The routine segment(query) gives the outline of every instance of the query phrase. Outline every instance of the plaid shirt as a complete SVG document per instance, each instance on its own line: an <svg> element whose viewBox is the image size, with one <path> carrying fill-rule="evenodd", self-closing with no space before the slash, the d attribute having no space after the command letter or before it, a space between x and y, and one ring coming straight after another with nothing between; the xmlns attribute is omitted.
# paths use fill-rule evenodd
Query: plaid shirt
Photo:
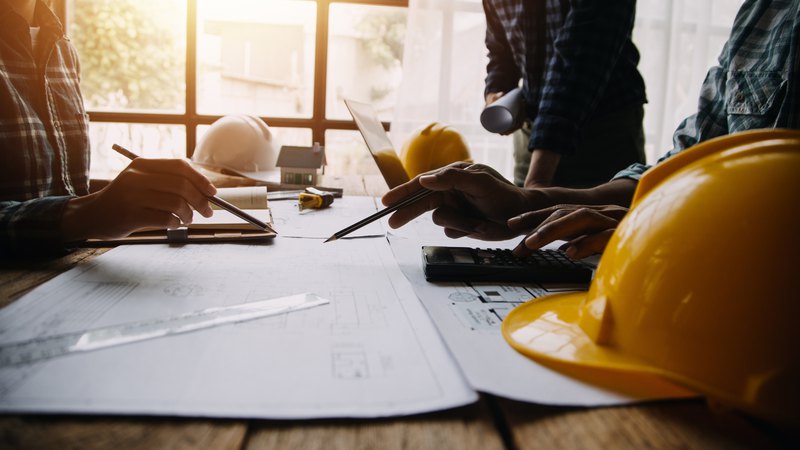
<svg viewBox="0 0 800 450"><path fill-rule="evenodd" d="M546 149L565 154L573 154L580 139L582 126L591 118L632 105L645 103L646 99L644 82L638 71L639 54L631 39L635 15L635 0L482 0L487 22L486 43L489 58L485 92L509 92L522 78L528 117L533 121L529 149Z"/></svg>
<svg viewBox="0 0 800 450"><path fill-rule="evenodd" d="M60 235L61 219L65 205L72 196L87 195L89 158L88 121L79 87L79 68L77 54L67 38L58 19L42 2L37 2L35 17L40 29L38 55L33 54L28 23L12 9L5 0L0 1L0 254L60 249L62 245Z"/></svg>
<svg viewBox="0 0 800 450"><path fill-rule="evenodd" d="M734 22L731 34L719 58L719 65L710 69L701 88L697 113L683 120L673 135L673 148L660 158L660 162L696 144L712 138L746 130L765 128L800 128L800 3L796 0L747 0L740 9ZM615 178L627 178L638 179L650 166L635 164L617 174Z"/></svg>

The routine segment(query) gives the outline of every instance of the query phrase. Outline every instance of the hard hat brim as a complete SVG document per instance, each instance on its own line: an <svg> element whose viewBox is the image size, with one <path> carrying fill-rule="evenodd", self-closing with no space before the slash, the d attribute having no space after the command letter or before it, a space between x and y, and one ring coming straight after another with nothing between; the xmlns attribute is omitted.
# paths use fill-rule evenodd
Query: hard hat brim
<svg viewBox="0 0 800 450"><path fill-rule="evenodd" d="M247 172L216 164L196 161L191 161L192 164L204 169L212 171L224 175L250 179L258 182L279 184L280 180L280 170L278 170Z"/></svg>
<svg viewBox="0 0 800 450"><path fill-rule="evenodd" d="M697 394L669 381L663 372L633 357L621 353L611 348L598 345L579 327L580 310L587 292L555 294L530 301L512 310L503 322L502 331L504 338L515 350L542 364L577 378L636 397L652 399L661 398L692 397Z"/></svg>

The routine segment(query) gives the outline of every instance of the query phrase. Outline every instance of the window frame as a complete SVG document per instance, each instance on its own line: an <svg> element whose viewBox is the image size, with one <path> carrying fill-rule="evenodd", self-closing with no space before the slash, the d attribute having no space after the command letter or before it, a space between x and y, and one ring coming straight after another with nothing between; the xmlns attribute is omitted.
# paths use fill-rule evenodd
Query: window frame
<svg viewBox="0 0 800 450"><path fill-rule="evenodd" d="M408 8L408 0L315 0L316 6L315 64L312 114L310 118L292 118L276 116L260 116L270 127L311 129L312 141L325 145L325 131L330 130L357 130L355 123L349 120L331 119L326 118L327 66L329 17L330 6L334 3L402 7ZM185 108L183 113L113 112L87 110L91 122L100 123L122 123L184 125L186 133L186 157L191 157L196 144L198 126L211 124L224 115L198 114L197 109L197 0L186 0L187 13L185 69ZM55 5L56 12L65 24L69 20L67 4L67 0L61 0ZM384 122L384 128L388 131L390 123Z"/></svg>

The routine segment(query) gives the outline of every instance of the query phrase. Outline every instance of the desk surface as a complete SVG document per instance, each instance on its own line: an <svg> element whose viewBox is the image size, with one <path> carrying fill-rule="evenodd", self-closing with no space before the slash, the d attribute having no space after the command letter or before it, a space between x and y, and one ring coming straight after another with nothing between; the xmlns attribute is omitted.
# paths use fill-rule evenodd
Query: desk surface
<svg viewBox="0 0 800 450"><path fill-rule="evenodd" d="M710 449L794 447L798 445L798 436L789 437L768 426L728 410L711 410L703 400L661 402L634 406L599 408L563 408L520 403L483 394L478 404L447 411L394 419L286 421L184 419L172 418L53 416L0 416L0 448L117 449L196 449L282 449L293 448L316 449L421 448L444 449L590 449L697 448ZM84 261L103 253L107 249L84 249L63 257L49 260L0 261L0 307L6 306L34 287ZM369 179L343 183L347 193L379 195L386 187L379 182Z"/></svg>

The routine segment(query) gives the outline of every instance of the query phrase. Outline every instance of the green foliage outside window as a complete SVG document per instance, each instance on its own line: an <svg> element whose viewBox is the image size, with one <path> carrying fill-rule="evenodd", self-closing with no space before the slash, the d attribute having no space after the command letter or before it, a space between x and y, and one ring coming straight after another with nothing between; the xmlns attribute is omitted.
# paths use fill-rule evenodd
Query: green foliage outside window
<svg viewBox="0 0 800 450"><path fill-rule="evenodd" d="M152 0L75 0L73 11L70 17L70 35L80 54L82 77L82 89L88 103L93 107L119 109L180 109L183 105L185 86L185 13L181 2Z"/></svg>
<svg viewBox="0 0 800 450"><path fill-rule="evenodd" d="M364 46L370 59L385 69L389 69L400 66L402 62L406 25L406 12L400 12L384 13L386 12L367 14L356 26L357 30L362 33ZM370 101L375 102L381 100L394 90L392 86L371 86L370 93Z"/></svg>
<svg viewBox="0 0 800 450"><path fill-rule="evenodd" d="M385 13L385 12L369 14L364 17L357 26L358 31L363 34L365 47L372 60L387 69L398 66L402 61L406 24L406 12L399 12Z"/></svg>

